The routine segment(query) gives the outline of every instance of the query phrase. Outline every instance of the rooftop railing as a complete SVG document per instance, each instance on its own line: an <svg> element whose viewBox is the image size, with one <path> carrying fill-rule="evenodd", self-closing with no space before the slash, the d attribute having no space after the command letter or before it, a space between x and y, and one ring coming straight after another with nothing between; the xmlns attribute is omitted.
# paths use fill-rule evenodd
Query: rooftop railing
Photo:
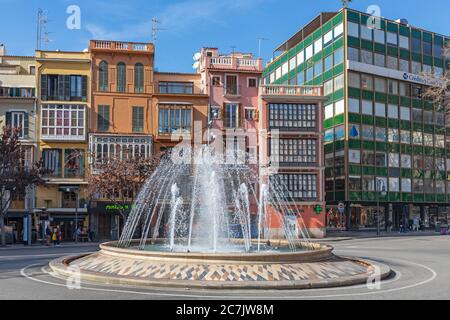
<svg viewBox="0 0 450 320"><path fill-rule="evenodd" d="M96 40L92 40L90 46L91 49L109 50L116 51L123 51L146 52L153 52L153 45L149 43L142 43L124 42L114 41Z"/></svg>

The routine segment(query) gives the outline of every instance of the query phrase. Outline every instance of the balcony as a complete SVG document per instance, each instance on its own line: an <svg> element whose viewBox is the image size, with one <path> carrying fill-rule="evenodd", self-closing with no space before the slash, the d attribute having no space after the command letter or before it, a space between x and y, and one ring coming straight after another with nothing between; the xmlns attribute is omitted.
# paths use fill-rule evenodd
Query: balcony
<svg viewBox="0 0 450 320"><path fill-rule="evenodd" d="M91 40L90 43L90 50L93 51L119 52L128 52L148 54L149 53L154 53L154 45L151 43L122 42L116 41L92 40Z"/></svg>
<svg viewBox="0 0 450 320"><path fill-rule="evenodd" d="M224 57L211 58L207 59L206 64L206 68L227 70L242 71L250 71L259 73L259 72L263 73L263 64L262 59L254 59L246 58L230 57L222 56Z"/></svg>
<svg viewBox="0 0 450 320"><path fill-rule="evenodd" d="M260 91L261 89L261 96L264 100L269 101L277 101L284 102L282 101L303 100L324 100L323 93L323 86L306 86L284 85L262 85Z"/></svg>

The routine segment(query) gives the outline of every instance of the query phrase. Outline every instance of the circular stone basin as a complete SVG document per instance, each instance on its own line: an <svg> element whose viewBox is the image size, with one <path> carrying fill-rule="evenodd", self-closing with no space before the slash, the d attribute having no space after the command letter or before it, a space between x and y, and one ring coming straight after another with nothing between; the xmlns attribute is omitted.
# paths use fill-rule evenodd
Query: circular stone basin
<svg viewBox="0 0 450 320"><path fill-rule="evenodd" d="M387 266L356 259L336 257L331 246L300 241L296 243L298 250L294 252L289 251L288 243L284 240L269 241L273 251L246 253L232 252L224 253L172 252L162 251L164 240L149 241L148 250L136 250L138 243L133 241L130 248L119 248L117 242L111 242L100 245L100 252L84 256L60 258L51 262L50 266L55 274L66 277L72 277L75 273L80 275L82 280L102 283L154 287L202 288L219 289L300 289L345 286L364 283L376 273L382 280L390 274L390 270Z"/></svg>

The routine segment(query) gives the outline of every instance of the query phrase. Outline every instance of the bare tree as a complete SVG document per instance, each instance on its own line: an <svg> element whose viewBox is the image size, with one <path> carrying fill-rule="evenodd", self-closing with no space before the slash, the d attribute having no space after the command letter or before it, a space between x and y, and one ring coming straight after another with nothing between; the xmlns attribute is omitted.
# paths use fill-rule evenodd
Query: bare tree
<svg viewBox="0 0 450 320"><path fill-rule="evenodd" d="M16 128L4 127L0 143L0 217L1 243L2 247L6 245L6 231L4 222L13 200L19 195L25 194L28 187L33 186L42 185L46 182L41 178L44 173L42 161L32 164L25 163L25 149L21 144L19 139L21 130L20 128Z"/></svg>
<svg viewBox="0 0 450 320"><path fill-rule="evenodd" d="M442 75L430 74L424 74L425 78L434 84L426 89L423 95L423 98L442 108L449 117L450 110L450 42L445 45L443 51L444 61L445 61L443 73Z"/></svg>
<svg viewBox="0 0 450 320"><path fill-rule="evenodd" d="M92 171L88 179L89 185L87 191L89 199L95 201L99 199L104 199L113 204L122 217L125 222L127 219L130 207L145 181L151 176L155 169L159 165L160 159L160 154L147 159L141 158L131 158L127 159L113 158L95 165L95 170Z"/></svg>

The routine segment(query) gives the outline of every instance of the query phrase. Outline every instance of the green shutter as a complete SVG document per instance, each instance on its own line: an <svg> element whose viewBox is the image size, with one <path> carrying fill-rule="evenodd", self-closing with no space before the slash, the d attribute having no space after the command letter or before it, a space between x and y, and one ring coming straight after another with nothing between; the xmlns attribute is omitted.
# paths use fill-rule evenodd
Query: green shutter
<svg viewBox="0 0 450 320"><path fill-rule="evenodd" d="M82 76L81 79L81 87L82 91L81 93L82 97L82 101L85 102L87 101L87 87L88 83L87 80L87 76Z"/></svg>
<svg viewBox="0 0 450 320"><path fill-rule="evenodd" d="M11 126L12 120L11 112L6 112L5 116L6 120L5 118L6 122L6 126Z"/></svg>
<svg viewBox="0 0 450 320"><path fill-rule="evenodd" d="M48 76L46 75L41 75L41 100L46 101L48 97L47 98L48 93L48 89L47 91L48 85Z"/></svg>
<svg viewBox="0 0 450 320"><path fill-rule="evenodd" d="M24 138L28 138L29 134L29 115L26 111L24 114Z"/></svg>

